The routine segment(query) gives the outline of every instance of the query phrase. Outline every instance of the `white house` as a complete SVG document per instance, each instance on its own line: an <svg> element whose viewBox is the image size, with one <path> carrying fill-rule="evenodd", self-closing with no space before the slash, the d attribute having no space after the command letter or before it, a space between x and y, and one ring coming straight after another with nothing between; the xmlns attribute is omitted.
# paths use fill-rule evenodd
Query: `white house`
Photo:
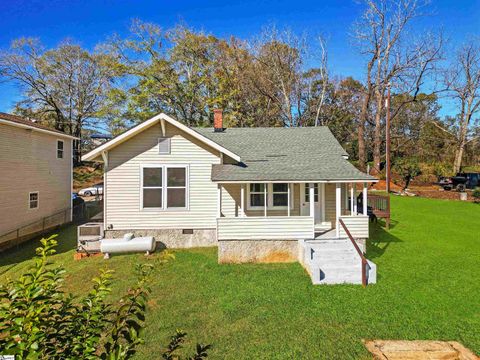
<svg viewBox="0 0 480 360"><path fill-rule="evenodd" d="M41 125L25 118L0 112L0 207L1 211L0 222L0 248L5 248L12 244L22 241L41 231L71 220L72 188L72 142L75 138L64 133Z"/></svg>
<svg viewBox="0 0 480 360"><path fill-rule="evenodd" d="M219 246L219 262L282 261L299 261L305 265L315 282L358 282L357 276L352 281L348 276L326 276L324 270L314 268L324 263L320 254L330 246L337 246L339 259L347 253L353 260L347 266L349 271L361 274L361 269L353 271L351 264L361 266L363 254L357 252L356 244L363 248L368 232L367 203L367 184L378 180L359 171L347 160L348 156L327 127L291 128L223 128L221 110L215 110L214 128L190 128L164 114L160 114L134 127L83 156L83 160L104 162L104 224L107 237L115 237L131 231L137 236L154 235L157 241L168 247ZM363 200L361 208L357 209L357 195ZM338 264L331 255L328 266ZM356 241L351 243L345 228Z"/></svg>

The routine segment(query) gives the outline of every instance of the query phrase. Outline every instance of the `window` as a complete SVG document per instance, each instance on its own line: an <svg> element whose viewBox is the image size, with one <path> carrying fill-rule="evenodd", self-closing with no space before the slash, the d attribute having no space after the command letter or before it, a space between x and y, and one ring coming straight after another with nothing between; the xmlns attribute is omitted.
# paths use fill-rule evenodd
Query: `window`
<svg viewBox="0 0 480 360"><path fill-rule="evenodd" d="M249 197L250 201L250 207L263 207L265 204L265 197L264 193L265 187L266 184L250 184L250 193Z"/></svg>
<svg viewBox="0 0 480 360"><path fill-rule="evenodd" d="M273 207L284 206L284 207L288 206L288 184L284 184L277 183L273 184L272 184L273 189L272 193L273 201Z"/></svg>
<svg viewBox="0 0 480 360"><path fill-rule="evenodd" d="M57 140L57 159L63 159L64 155L64 142L61 140Z"/></svg>
<svg viewBox="0 0 480 360"><path fill-rule="evenodd" d="M146 166L142 167L142 208L147 209L158 209L162 210L171 209L186 209L188 197L188 166L183 166L170 165L166 166Z"/></svg>
<svg viewBox="0 0 480 360"><path fill-rule="evenodd" d="M167 167L167 208L186 208L186 167Z"/></svg>
<svg viewBox="0 0 480 360"><path fill-rule="evenodd" d="M267 197L266 195L267 203L267 208L272 209L286 209L288 205L288 190L289 184L285 183L264 184L262 183L251 183L248 188L247 209L264 209L265 203L265 188L266 186ZM290 208L293 209L293 189L291 186L290 191Z"/></svg>
<svg viewBox="0 0 480 360"><path fill-rule="evenodd" d="M29 209L37 209L39 206L39 193L37 192L30 192L29 195Z"/></svg>
<svg viewBox="0 0 480 360"><path fill-rule="evenodd" d="M163 208L163 168L143 168L143 208Z"/></svg>
<svg viewBox="0 0 480 360"><path fill-rule="evenodd" d="M309 202L310 201L309 198L310 194L309 189L309 183L306 183L305 186L305 202ZM318 202L318 183L314 183L314 202Z"/></svg>
<svg viewBox="0 0 480 360"><path fill-rule="evenodd" d="M159 154L170 154L170 146L171 138L167 138L163 137L158 139L158 144Z"/></svg>

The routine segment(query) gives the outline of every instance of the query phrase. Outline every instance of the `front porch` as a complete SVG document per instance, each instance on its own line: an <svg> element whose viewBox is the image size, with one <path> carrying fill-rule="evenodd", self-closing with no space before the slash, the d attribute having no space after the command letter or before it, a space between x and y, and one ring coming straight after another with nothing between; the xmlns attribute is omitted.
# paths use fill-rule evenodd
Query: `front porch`
<svg viewBox="0 0 480 360"><path fill-rule="evenodd" d="M217 240L295 240L334 239L346 238L346 234L339 222L341 218L354 238L368 239L368 216L362 214L367 214L367 183L349 182L319 182L299 183L257 182L255 183L218 183L217 221ZM360 210L357 205L359 195L362 200Z"/></svg>

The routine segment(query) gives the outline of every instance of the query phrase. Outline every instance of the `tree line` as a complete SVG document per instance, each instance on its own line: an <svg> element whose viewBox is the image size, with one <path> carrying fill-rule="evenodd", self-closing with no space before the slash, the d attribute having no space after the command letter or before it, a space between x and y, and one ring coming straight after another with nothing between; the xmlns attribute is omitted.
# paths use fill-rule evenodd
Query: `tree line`
<svg viewBox="0 0 480 360"><path fill-rule="evenodd" d="M361 170L365 170L369 163L373 173L381 173L385 159L385 103L387 92L391 91L391 130L393 163L407 160L428 164L437 175L459 171L463 165L479 164L480 130L477 117L480 107L480 48L478 39L472 38L455 47L453 58L441 31L425 32L418 28L418 18L429 12L428 4L415 0L363 0L363 11L351 28L351 45L358 50L358 65L363 76L355 78L335 74L329 66L328 39L324 36L306 36L270 25L249 40L232 37L225 39L181 25L165 30L155 24L134 20L127 36L113 35L89 51L71 40L64 41L54 48L44 49L38 39L20 38L0 53L0 75L3 80L21 84L24 96L16 103L15 113L36 119L82 139L76 146L77 162L80 154L90 146L89 136L92 132L109 130L113 135L160 112L165 112L190 126L212 126L214 108L223 108L226 127L296 126L328 126ZM439 116L440 102L445 99L455 105L455 116Z"/></svg>

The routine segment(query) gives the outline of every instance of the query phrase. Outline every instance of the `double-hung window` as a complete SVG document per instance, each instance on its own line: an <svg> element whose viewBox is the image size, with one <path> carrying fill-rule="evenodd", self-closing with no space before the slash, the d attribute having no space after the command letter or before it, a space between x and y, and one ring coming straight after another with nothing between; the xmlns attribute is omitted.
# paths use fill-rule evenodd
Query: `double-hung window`
<svg viewBox="0 0 480 360"><path fill-rule="evenodd" d="M250 192L249 197L249 207L252 208L259 207L263 207L265 204L265 195L264 193L266 184L260 183L253 183L249 185Z"/></svg>
<svg viewBox="0 0 480 360"><path fill-rule="evenodd" d="M273 183L268 184L260 183L250 183L248 186L247 208L252 210L259 209L264 209L266 204L268 209L287 209L289 201L288 198L290 184L284 183ZM290 208L293 209L293 190L290 186Z"/></svg>
<svg viewBox="0 0 480 360"><path fill-rule="evenodd" d="M64 141L61 140L57 140L57 159L63 159L64 155Z"/></svg>
<svg viewBox="0 0 480 360"><path fill-rule="evenodd" d="M142 166L142 172L141 207L144 209L170 210L184 210L188 208L188 167L175 165L161 165L157 166Z"/></svg>
<svg viewBox="0 0 480 360"><path fill-rule="evenodd" d="M30 192L29 195L29 209L37 209L39 206L39 193L37 192Z"/></svg>

